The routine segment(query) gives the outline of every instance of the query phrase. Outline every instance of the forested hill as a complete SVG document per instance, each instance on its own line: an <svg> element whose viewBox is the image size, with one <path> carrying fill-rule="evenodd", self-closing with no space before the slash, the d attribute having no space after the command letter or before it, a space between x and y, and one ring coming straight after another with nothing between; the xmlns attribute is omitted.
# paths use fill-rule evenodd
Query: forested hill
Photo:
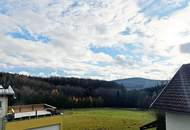
<svg viewBox="0 0 190 130"><path fill-rule="evenodd" d="M61 108L68 108L101 107L125 107L148 108L151 102L156 98L158 94L165 85L166 84L157 85L151 88L146 89L134 90L126 90L126 87L123 86L111 81L96 80L88 79L73 78L57 77L41 78L43 77L34 77L22 75L6 73L0 73L0 84L6 87L10 84L13 88L16 94L16 100L12 101L12 103L17 104L27 104L46 103Z"/></svg>
<svg viewBox="0 0 190 130"><path fill-rule="evenodd" d="M149 79L137 77L133 77L135 78L130 78L124 79L114 80L115 82L124 86L128 89L126 90L137 90L149 88L159 85L165 84L169 81L165 80L159 80Z"/></svg>
<svg viewBox="0 0 190 130"><path fill-rule="evenodd" d="M15 104L21 104L42 103L46 103L60 107L68 108L69 107L91 107L106 106L119 107L125 104L125 100L126 92L125 87L116 83L111 81L107 81L87 79L74 78L54 77L45 78L39 77L34 77L16 74L4 73L0 73L0 84L4 85L5 87L9 84L12 86L16 94L16 97Z"/></svg>

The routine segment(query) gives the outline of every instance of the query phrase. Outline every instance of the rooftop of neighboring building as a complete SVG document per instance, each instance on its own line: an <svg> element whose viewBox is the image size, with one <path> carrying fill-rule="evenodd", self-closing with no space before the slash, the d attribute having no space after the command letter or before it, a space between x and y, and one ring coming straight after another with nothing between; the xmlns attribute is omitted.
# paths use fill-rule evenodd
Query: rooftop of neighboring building
<svg viewBox="0 0 190 130"><path fill-rule="evenodd" d="M9 84L8 88L6 88L1 85L0 86L0 96L10 95L14 95L15 94L14 91L10 85Z"/></svg>
<svg viewBox="0 0 190 130"><path fill-rule="evenodd" d="M181 67L170 81L168 84L162 91L156 99L151 105L151 108L157 109L165 111L180 112L186 113L190 113L190 64L186 64Z"/></svg>

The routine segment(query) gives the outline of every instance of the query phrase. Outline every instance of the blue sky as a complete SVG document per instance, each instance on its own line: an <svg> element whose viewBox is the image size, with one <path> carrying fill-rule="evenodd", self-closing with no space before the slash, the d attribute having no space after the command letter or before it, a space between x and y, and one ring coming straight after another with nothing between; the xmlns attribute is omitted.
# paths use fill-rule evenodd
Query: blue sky
<svg viewBox="0 0 190 130"><path fill-rule="evenodd" d="M147 16L154 17L158 17L160 18L165 16L169 16L179 10L184 8L188 6L189 2L188 0L178 0L174 1L176 0L171 1L169 0L170 1L160 0L149 0L146 2L142 0L142 1L139 2L140 7L141 5L141 10L139 11L141 11L147 15Z"/></svg>
<svg viewBox="0 0 190 130"><path fill-rule="evenodd" d="M35 34L31 33L29 30L28 31L26 27L18 27L18 29L14 31L8 32L6 33L7 35L13 37L11 38L21 39L28 40L32 41L37 42L47 43L50 42L50 38L48 36L41 34L37 34L33 33Z"/></svg>
<svg viewBox="0 0 190 130"><path fill-rule="evenodd" d="M122 78L137 77L141 77L159 79L169 79L181 65L190 62L189 56L190 52L188 49L190 46L190 9L189 0L128 0L124 1L120 0L56 0L44 0L40 1L32 0L28 1L18 0L1 0L0 3L0 34L0 71L7 72L38 76L60 76L75 77L99 79L110 80Z"/></svg>

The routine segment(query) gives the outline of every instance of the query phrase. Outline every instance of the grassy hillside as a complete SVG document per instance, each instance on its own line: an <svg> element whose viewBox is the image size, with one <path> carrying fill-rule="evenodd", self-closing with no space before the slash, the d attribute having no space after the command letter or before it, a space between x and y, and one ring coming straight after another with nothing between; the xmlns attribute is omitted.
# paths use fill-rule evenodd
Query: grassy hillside
<svg viewBox="0 0 190 130"><path fill-rule="evenodd" d="M132 110L126 109L119 109L103 108L100 108L96 109L80 109L66 110L62 113L64 113L63 120L63 124L64 130L139 130L139 127L156 119L155 118L153 114L154 113L143 111Z"/></svg>

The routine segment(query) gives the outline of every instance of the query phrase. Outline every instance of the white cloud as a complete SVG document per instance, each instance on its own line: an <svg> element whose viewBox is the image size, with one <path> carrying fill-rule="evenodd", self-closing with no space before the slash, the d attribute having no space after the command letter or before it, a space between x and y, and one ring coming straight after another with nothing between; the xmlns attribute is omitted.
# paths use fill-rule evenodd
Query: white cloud
<svg viewBox="0 0 190 130"><path fill-rule="evenodd" d="M24 71L19 72L20 75L25 75L29 76L30 74L31 73Z"/></svg>
<svg viewBox="0 0 190 130"><path fill-rule="evenodd" d="M145 13L140 12L141 8L138 1L108 0L84 1L86 0L77 1L63 0L53 3L46 0L39 1L37 0L26 1L6 1L10 7L7 13L3 14L0 13L0 24L4 26L0 26L0 62L0 66L7 68L17 66L31 68L39 68L43 67L51 68L56 71L58 69L63 69L66 76L86 77L104 79L112 79L138 76L161 79L162 78L166 79L171 76L178 67L184 63L190 62L189 55L181 52L180 49L181 44L188 43L190 40L189 33L190 25L190 18L189 16L190 6L188 6L183 9L179 10L164 18L147 17ZM118 47L122 48L125 44L140 44L141 48L134 52L139 58L138 60L133 54L129 55L127 49L125 54L118 54L116 58L104 53L94 53L88 48L92 44L97 47ZM15 39L5 34L8 32L15 31L19 26L23 26L35 34L44 34L50 37L51 41L47 44L21 39ZM129 34L125 35L120 35L127 27L129 30ZM168 4L175 2L178 4L181 2L174 0L167 0ZM99 62L106 62L106 65L98 65ZM43 71L38 74L44 75Z"/></svg>

